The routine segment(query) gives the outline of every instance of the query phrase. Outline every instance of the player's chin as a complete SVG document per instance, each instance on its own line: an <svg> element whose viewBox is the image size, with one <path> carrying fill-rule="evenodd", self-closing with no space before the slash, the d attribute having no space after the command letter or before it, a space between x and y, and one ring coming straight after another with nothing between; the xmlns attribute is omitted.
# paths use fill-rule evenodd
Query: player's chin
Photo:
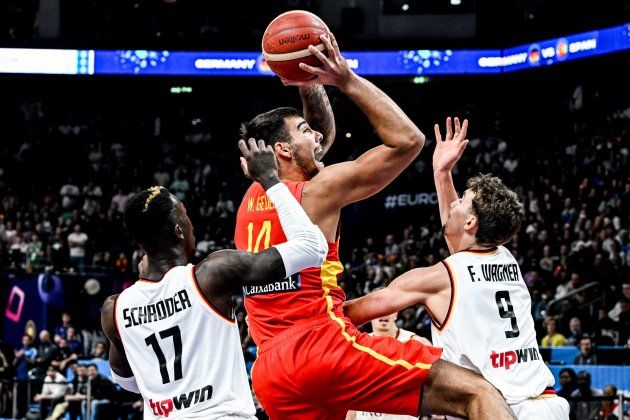
<svg viewBox="0 0 630 420"><path fill-rule="evenodd" d="M316 165L319 170L323 169L325 166L323 162L316 160Z"/></svg>

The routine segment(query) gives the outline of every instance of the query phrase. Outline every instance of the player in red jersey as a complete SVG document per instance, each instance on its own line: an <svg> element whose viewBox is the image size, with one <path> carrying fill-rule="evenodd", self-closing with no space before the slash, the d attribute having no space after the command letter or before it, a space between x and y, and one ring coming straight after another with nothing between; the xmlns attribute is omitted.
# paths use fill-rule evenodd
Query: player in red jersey
<svg viewBox="0 0 630 420"><path fill-rule="evenodd" d="M419 412L441 413L480 419L514 419L513 414L497 390L480 376L439 359L442 350L411 340L404 343L384 337L373 337L359 332L343 314L344 291L337 285L337 277L344 269L338 258L338 225L342 207L375 194L386 186L416 158L424 143L424 136L393 100L371 83L352 72L340 54L334 36L321 37L328 51L328 57L313 48L308 48L324 65L316 68L301 64L301 68L317 76L315 83L337 86L366 114L383 143L354 160L324 167L318 160L329 143L322 145L322 135L311 127L299 111L289 108L280 108L257 116L242 127L242 137L262 138L274 148L279 165L280 177L327 239L329 247L327 258L321 266L304 270L294 276L263 286L244 288L245 303L249 316L250 333L259 347L252 373L254 392L272 419L343 419L348 409L418 416ZM248 190L238 211L235 238L236 248L256 252L285 240L275 212L260 185L254 183Z"/></svg>

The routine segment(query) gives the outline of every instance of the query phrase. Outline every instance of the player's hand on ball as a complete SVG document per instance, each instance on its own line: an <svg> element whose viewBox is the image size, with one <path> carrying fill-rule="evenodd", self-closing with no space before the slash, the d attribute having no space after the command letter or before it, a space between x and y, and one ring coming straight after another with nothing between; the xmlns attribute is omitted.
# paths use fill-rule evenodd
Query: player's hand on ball
<svg viewBox="0 0 630 420"><path fill-rule="evenodd" d="M325 46L327 51L327 56L312 45L308 47L309 51L322 62L322 67L314 67L304 63L300 63L299 67L303 70L317 76L317 78L313 80L315 83L342 87L355 75L349 67L345 59L341 56L338 44L333 34L329 33L328 35L321 35L320 38Z"/></svg>

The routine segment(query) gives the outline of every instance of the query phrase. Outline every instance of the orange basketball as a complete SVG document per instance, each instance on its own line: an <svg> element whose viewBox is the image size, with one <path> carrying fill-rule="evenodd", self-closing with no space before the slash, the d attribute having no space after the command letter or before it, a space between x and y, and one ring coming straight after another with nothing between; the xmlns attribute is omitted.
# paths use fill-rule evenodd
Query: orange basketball
<svg viewBox="0 0 630 420"><path fill-rule="evenodd" d="M314 78L313 74L306 72L299 68L299 63L303 62L312 66L320 66L321 62L309 52L308 45L314 45L321 51L325 51L325 47L320 39L320 35L330 33L327 25L317 16L309 12L300 10L294 10L282 14L277 17L269 24L264 33L262 43L263 56L271 70L279 76L292 81L302 81Z"/></svg>

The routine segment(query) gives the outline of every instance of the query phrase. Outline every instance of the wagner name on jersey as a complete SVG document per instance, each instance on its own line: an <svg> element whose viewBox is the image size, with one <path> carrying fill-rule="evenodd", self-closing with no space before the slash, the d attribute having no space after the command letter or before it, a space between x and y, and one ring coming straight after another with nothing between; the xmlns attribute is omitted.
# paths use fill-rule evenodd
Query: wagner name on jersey
<svg viewBox="0 0 630 420"><path fill-rule="evenodd" d="M442 358L481 374L501 391L509 405L540 395L546 388L554 384L553 376L540 356L532 317L530 296L517 263L511 253L503 245L486 251L464 251L456 253L443 261L449 273L452 284L452 294L449 312L443 325L439 325L434 321L432 327L432 341L434 346L444 348Z"/></svg>

